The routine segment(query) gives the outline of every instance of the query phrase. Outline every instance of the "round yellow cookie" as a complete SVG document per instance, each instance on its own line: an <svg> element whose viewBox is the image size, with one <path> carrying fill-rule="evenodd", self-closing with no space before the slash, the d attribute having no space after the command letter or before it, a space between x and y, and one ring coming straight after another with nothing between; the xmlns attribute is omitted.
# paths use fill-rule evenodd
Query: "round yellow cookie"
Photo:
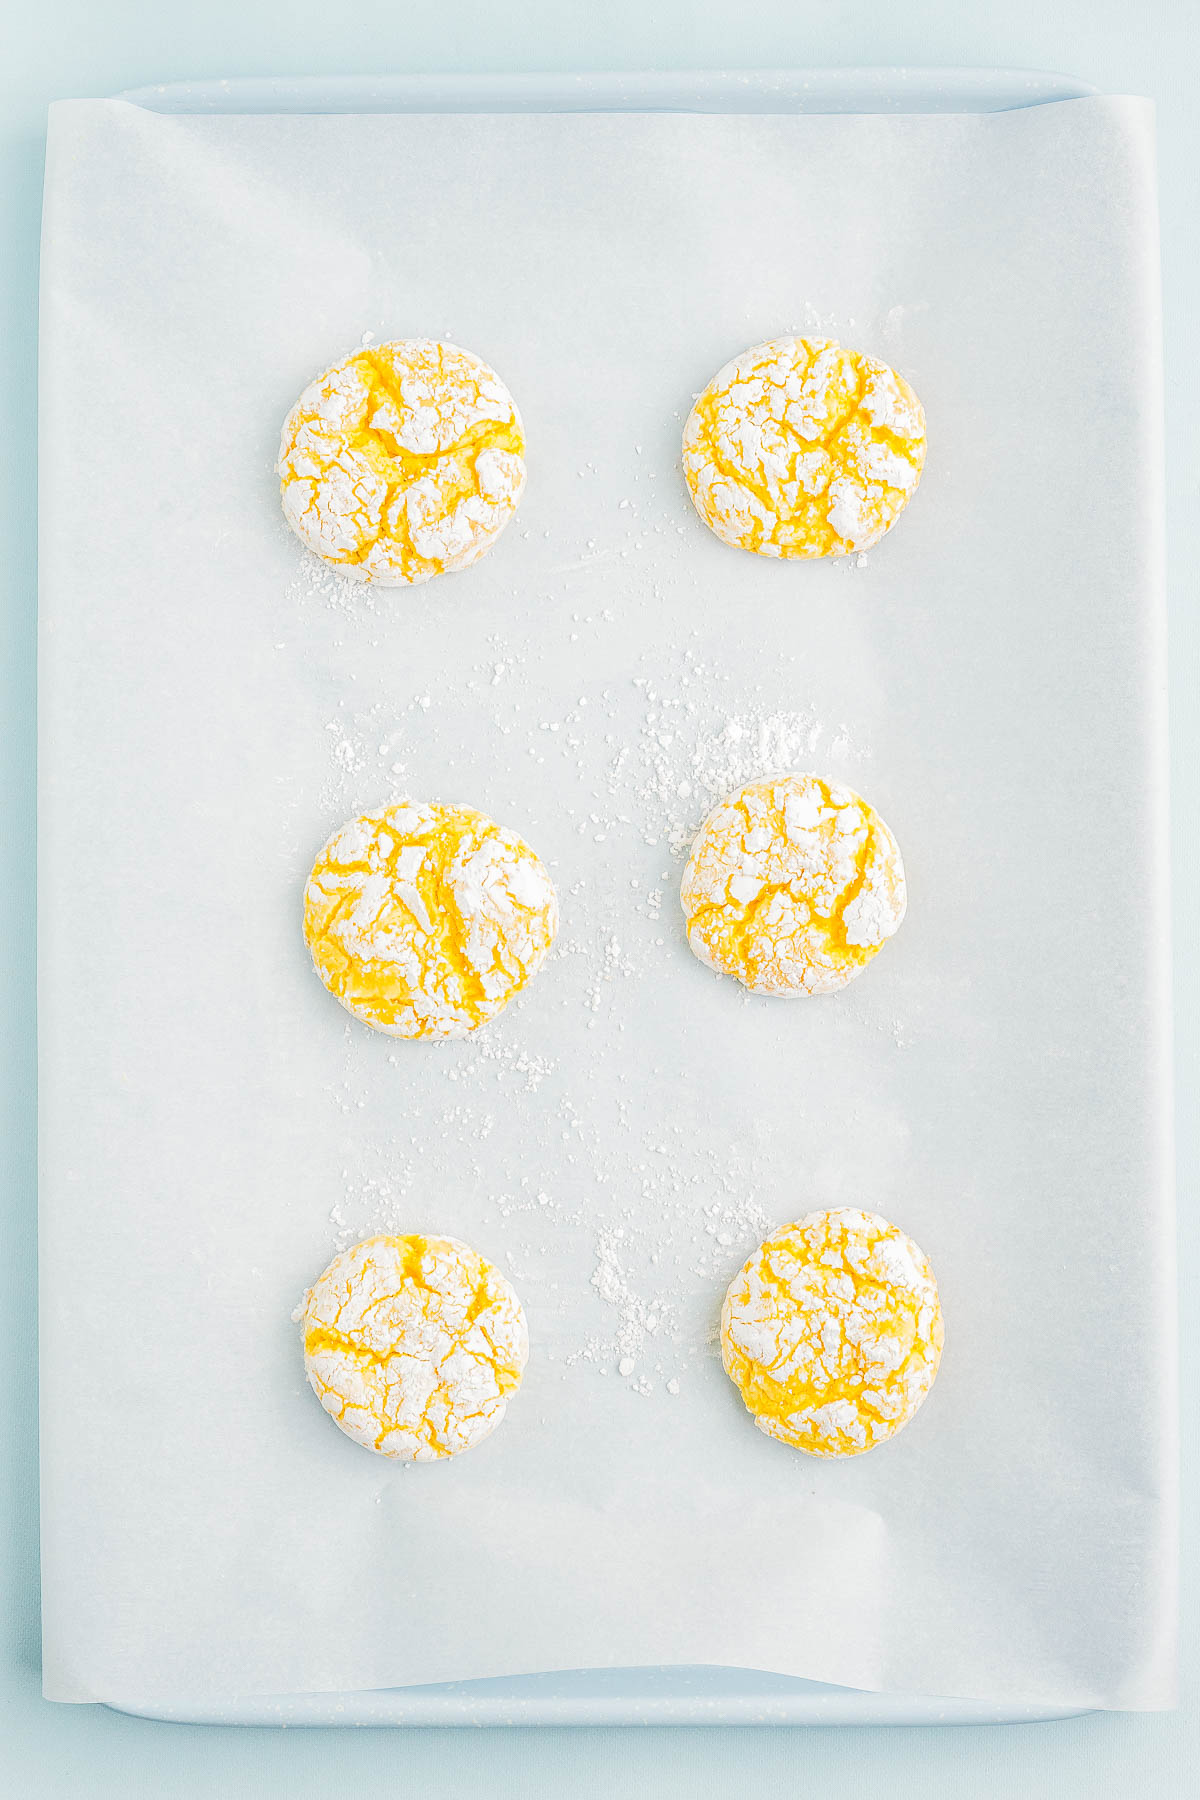
<svg viewBox="0 0 1200 1800"><path fill-rule="evenodd" d="M518 1388L529 1350L525 1314L511 1286L494 1266L462 1242L447 1236L374 1236L335 1258L304 1297L301 1310L306 1378L327 1413L354 1442L388 1457L416 1461L442 1460L472 1447L492 1432L505 1415L507 1396Z"/></svg>
<svg viewBox="0 0 1200 1800"><path fill-rule="evenodd" d="M815 557L865 551L889 530L918 487L926 449L924 409L905 380L881 361L828 340L785 337L749 349L721 369L698 399L687 421L683 441L684 470L694 504L710 529L732 546L775 557Z"/></svg>
<svg viewBox="0 0 1200 1800"><path fill-rule="evenodd" d="M554 886L542 862L521 838L469 807L403 801L349 821L324 845L312 869L305 892L304 933L318 975L343 1006L371 1027L394 1037L460 1038L497 1015L540 968L557 931L558 909Z"/></svg>
<svg viewBox="0 0 1200 1800"><path fill-rule="evenodd" d="M284 516L307 547L352 578L392 586L420 583L437 574L466 567L485 553L514 513L525 483L524 430L513 398L493 370L470 352L426 338L393 341L357 352L325 371L306 388L284 422L278 463Z"/></svg>
<svg viewBox="0 0 1200 1800"><path fill-rule="evenodd" d="M728 1289L720 1321L723 1363L759 1428L772 1437L816 1456L862 1454L904 1428L924 1401L936 1375L943 1345L943 1321L935 1278L925 1254L902 1231L879 1216L853 1209L815 1212L781 1228L754 1252Z"/></svg>
<svg viewBox="0 0 1200 1800"><path fill-rule="evenodd" d="M734 975L755 993L790 998L836 991L857 976L900 925L906 908L906 886L900 850L890 830L869 804L850 789L812 774L792 774L753 782L720 803L706 819L692 845L680 887L689 943L697 957L718 972Z"/></svg>

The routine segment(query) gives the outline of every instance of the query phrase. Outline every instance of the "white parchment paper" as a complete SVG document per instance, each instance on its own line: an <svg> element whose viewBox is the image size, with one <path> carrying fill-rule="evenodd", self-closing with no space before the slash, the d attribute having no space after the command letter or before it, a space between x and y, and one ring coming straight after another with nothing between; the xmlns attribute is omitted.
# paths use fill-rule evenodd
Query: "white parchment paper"
<svg viewBox="0 0 1200 1800"><path fill-rule="evenodd" d="M1167 1179L1157 254L1150 113L1142 101L1092 99L990 117L167 117L110 101L56 105L50 132L44 275L41 952L45 1689L53 1699L118 1700L350 1689L560 1668L683 1662L750 1666L878 1689L1118 1707L1169 1705L1173 1678L1172 1246ZM449 337L489 359L519 399L531 469L520 517L484 563L408 594L351 592L308 560L282 522L272 468L281 418L307 379L370 333ZM518 1005L472 1043L400 1045L349 1023L312 975L298 929L302 883L315 848L353 809L402 792L474 803L525 834L556 871L565 918L558 953ZM931 449L918 498L866 564L778 565L726 549L691 514L677 460L690 399L732 353L790 328L829 332L895 362L926 404ZM930 1254L942 1287L948 1336L940 1380L913 1426L867 1458L824 1464L757 1434L721 1370L714 1335L723 1287L767 1226L828 1204L860 1204L897 1220ZM689 956L677 909L675 840L741 758L748 771L785 760L846 777L878 806L904 847L912 901L900 936L844 995L794 1005L752 999ZM489 1442L447 1466L397 1468L343 1439L306 1389L292 1307L338 1247L375 1228L452 1231L501 1262L526 1302L534 1345L525 1385Z"/></svg>

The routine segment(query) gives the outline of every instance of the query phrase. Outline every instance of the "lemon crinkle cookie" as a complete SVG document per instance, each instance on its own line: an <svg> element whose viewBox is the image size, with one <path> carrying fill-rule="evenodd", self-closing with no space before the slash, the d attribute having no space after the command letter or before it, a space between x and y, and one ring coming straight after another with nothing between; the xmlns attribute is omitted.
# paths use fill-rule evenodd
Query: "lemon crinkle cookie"
<svg viewBox="0 0 1200 1800"><path fill-rule="evenodd" d="M558 928L556 889L542 862L521 838L468 807L403 801L348 821L323 847L307 879L303 931L318 975L343 1006L367 1024L393 1037L460 1038L495 1016L527 984L543 962Z"/></svg>
<svg viewBox="0 0 1200 1800"><path fill-rule="evenodd" d="M306 546L349 577L390 587L418 583L444 571L464 568L482 556L514 514L525 482L524 433L514 400L495 372L474 354L454 346L417 337L360 350L322 373L305 389L284 423L278 463L284 515Z"/></svg>
<svg viewBox="0 0 1200 1800"><path fill-rule="evenodd" d="M386 1456L413 1461L442 1460L472 1447L493 1431L505 1414L507 1397L519 1386L529 1350L525 1314L511 1286L493 1265L461 1241L446 1236L380 1236L365 1240L334 1259L305 1296L297 1317L303 1322L305 1375L324 1408L353 1441Z"/></svg>
<svg viewBox="0 0 1200 1800"><path fill-rule="evenodd" d="M724 1365L761 1431L812 1455L854 1455L869 1450L903 1428L923 1403L936 1376L943 1345L943 1322L936 1281L925 1254L900 1229L876 1215L853 1209L814 1212L781 1228L759 1246L730 1285L722 1311L721 1340Z"/></svg>
<svg viewBox="0 0 1200 1800"><path fill-rule="evenodd" d="M812 557L865 551L889 530L917 488L925 458L924 411L912 389L896 371L870 356L827 340L784 337L747 350L725 366L702 392L686 422L683 443L684 471L696 509L715 533L730 545L773 557Z"/></svg>
<svg viewBox="0 0 1200 1800"><path fill-rule="evenodd" d="M794 998L837 990L858 975L900 925L906 908L906 886L900 850L890 830L870 805L850 789L812 774L791 774L750 783L720 803L703 823L692 845L680 888L689 944L698 958L720 973L733 974L755 993Z"/></svg>

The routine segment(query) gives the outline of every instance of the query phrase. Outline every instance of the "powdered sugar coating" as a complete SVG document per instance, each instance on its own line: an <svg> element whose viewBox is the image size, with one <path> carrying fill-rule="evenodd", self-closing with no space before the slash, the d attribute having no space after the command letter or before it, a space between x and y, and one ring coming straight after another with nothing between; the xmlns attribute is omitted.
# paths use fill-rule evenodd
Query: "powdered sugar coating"
<svg viewBox="0 0 1200 1800"><path fill-rule="evenodd" d="M539 969L557 931L558 909L554 885L539 858L522 839L471 808L402 801L345 823L329 840L316 859L305 893L304 932L318 974L347 1010L386 1035L422 1038L462 1037L496 1015Z"/></svg>
<svg viewBox="0 0 1200 1800"><path fill-rule="evenodd" d="M306 546L352 579L392 586L418 584L441 572L467 567L485 553L514 513L525 483L524 434L515 402L493 369L468 351L428 339L406 339L365 348L325 371L306 388L284 422L278 466L284 515Z"/></svg>
<svg viewBox="0 0 1200 1800"><path fill-rule="evenodd" d="M930 1264L919 1247L898 1228L877 1215L852 1209L815 1212L780 1228L753 1253L729 1287L722 1310L721 1340L724 1365L761 1431L816 1456L861 1454L896 1433L911 1420L929 1392L939 1366L944 1334L938 1290Z"/></svg>
<svg viewBox="0 0 1200 1800"><path fill-rule="evenodd" d="M324 1408L354 1441L385 1456L414 1461L445 1459L471 1447L491 1433L504 1417L507 1396L519 1385L529 1350L525 1312L510 1285L494 1266L461 1241L444 1236L380 1236L369 1238L336 1257L305 1296L301 1309L306 1377Z"/></svg>
<svg viewBox="0 0 1200 1800"><path fill-rule="evenodd" d="M865 551L888 531L917 488L925 456L924 412L912 389L893 369L862 352L847 350L831 340L784 337L749 349L721 369L696 402L686 424L683 441L684 470L696 509L717 535L731 545L775 557L812 557Z"/></svg>
<svg viewBox="0 0 1200 1800"><path fill-rule="evenodd" d="M720 803L708 816L694 840L680 888L689 942L696 956L718 972L733 974L754 992L785 998L832 992L852 980L898 928L906 909L906 885L899 847L888 827L868 803L848 788L811 774L793 774L750 783Z"/></svg>

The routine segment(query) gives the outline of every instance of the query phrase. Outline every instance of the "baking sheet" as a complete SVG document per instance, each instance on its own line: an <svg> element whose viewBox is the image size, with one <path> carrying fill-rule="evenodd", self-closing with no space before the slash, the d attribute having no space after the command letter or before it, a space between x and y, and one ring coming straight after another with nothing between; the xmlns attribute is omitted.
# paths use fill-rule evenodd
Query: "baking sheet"
<svg viewBox="0 0 1200 1800"><path fill-rule="evenodd" d="M54 109L47 209L43 677L43 1373L46 1692L68 1700L324 1691L578 1666L717 1661L878 1688L1101 1706L1170 1703L1172 1626L1172 1402L1163 1056L1156 281L1148 115L1140 102L1086 101L993 119L174 119L107 102ZM455 337L491 359L519 397L531 438L531 486L516 526L477 569L407 596L361 595L308 564L277 516L271 472L278 421L306 377L369 331ZM344 1023L305 966L294 907L314 847L355 806L408 790L476 802L524 832L554 865L565 901L562 951L518 1007L474 1045L396 1047ZM774 568L723 549L691 517L675 463L689 398L732 349L790 327L831 330L897 361L926 401L932 448L919 500L866 567ZM910 1432L859 1464L826 1470L759 1439L721 1375L711 1334L724 1283L768 1222L838 1202L872 1204L918 1237L942 1280L950 1347L934 1394ZM394 1470L339 1439L303 1387L290 1307L336 1246L374 1228L455 1230L504 1262L525 1300L539 1354L500 1434L448 1469ZM782 759L841 773L876 801L905 846L914 903L900 938L847 995L795 1008L751 1001L689 958L674 909L672 848L720 782Z"/></svg>

